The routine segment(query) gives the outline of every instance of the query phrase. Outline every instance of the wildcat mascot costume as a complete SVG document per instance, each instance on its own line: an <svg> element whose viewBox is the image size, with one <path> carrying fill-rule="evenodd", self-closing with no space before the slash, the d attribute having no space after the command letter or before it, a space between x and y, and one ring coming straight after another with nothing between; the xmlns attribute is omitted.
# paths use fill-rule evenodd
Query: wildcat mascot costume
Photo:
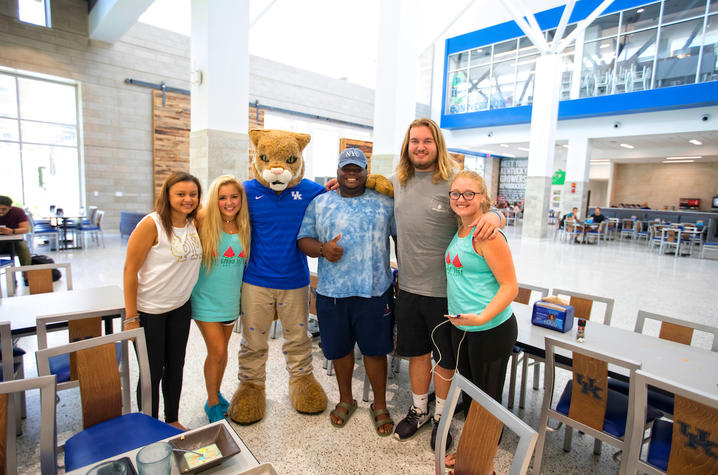
<svg viewBox="0 0 718 475"><path fill-rule="evenodd" d="M241 307L242 339L239 355L239 384L227 413L236 422L247 425L263 419L266 405L265 386L269 331L276 314L281 323L284 340L283 349L289 374L289 393L292 405L298 412L311 414L323 412L327 405L327 396L313 374L311 341L307 332L309 274L306 257L297 247L296 238L306 209L312 199L324 191L323 186L303 178L304 168L302 152L310 140L310 135L276 130L250 130L249 135L256 152L253 164L256 179L245 182L252 232L250 260L244 274Z"/></svg>

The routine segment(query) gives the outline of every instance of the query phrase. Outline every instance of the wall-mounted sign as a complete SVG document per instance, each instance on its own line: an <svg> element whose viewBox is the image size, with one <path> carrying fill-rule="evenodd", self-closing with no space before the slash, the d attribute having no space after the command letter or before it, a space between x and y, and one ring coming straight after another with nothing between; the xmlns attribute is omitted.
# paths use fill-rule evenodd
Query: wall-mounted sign
<svg viewBox="0 0 718 475"><path fill-rule="evenodd" d="M552 185L564 185L565 183L566 174L565 170L557 169L552 176Z"/></svg>

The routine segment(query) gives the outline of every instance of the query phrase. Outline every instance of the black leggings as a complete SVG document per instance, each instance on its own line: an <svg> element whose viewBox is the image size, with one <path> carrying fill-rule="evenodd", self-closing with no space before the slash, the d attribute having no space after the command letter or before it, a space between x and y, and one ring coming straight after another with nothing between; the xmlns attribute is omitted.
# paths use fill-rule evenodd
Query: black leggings
<svg viewBox="0 0 718 475"><path fill-rule="evenodd" d="M458 372L471 381L483 391L498 402L501 403L508 362L517 338L517 324L514 314L509 319L500 325L489 330L472 332L460 330L452 325L452 343L455 354L461 340L465 333L458 356ZM468 404L464 404L465 413L468 413ZM465 397L463 401L469 401Z"/></svg>
<svg viewBox="0 0 718 475"><path fill-rule="evenodd" d="M191 304L189 299L185 304L174 310L161 314L148 314L140 312L140 324L144 329L147 345L151 381L152 417L158 418L159 406L159 386L161 380L166 423L178 422L179 402L182 388L184 363L191 319ZM140 388L138 382L138 401L140 401Z"/></svg>

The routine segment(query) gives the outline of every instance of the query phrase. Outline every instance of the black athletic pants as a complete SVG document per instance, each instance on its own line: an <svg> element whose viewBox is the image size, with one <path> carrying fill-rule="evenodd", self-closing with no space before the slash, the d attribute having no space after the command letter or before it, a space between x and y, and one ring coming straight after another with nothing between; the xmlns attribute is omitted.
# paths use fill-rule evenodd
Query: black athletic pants
<svg viewBox="0 0 718 475"><path fill-rule="evenodd" d="M179 403L182 389L184 363L191 319L191 304L189 299L183 306L163 314L147 314L140 312L140 324L144 328L147 345L151 380L152 417L158 418L159 406L159 388L161 380L166 423L178 422ZM138 382L138 401L140 401L140 388Z"/></svg>
<svg viewBox="0 0 718 475"><path fill-rule="evenodd" d="M508 362L517 337L518 328L515 317L513 314L509 319L500 325L489 330L472 332L460 330L452 326L452 343L458 362L458 371L483 391L498 402L501 403ZM469 404L464 404L465 414L468 414ZM465 333L460 349L458 345ZM464 401L470 400L464 397Z"/></svg>

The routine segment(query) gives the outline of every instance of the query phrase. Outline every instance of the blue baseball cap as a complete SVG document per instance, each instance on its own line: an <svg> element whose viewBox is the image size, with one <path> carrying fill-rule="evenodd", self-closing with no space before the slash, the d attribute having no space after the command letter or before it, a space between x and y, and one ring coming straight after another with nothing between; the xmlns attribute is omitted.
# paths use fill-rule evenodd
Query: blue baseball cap
<svg viewBox="0 0 718 475"><path fill-rule="evenodd" d="M340 153L338 160L338 167L341 168L349 164L354 164L363 168L367 169L367 159L364 153L360 149L354 148L347 148Z"/></svg>

